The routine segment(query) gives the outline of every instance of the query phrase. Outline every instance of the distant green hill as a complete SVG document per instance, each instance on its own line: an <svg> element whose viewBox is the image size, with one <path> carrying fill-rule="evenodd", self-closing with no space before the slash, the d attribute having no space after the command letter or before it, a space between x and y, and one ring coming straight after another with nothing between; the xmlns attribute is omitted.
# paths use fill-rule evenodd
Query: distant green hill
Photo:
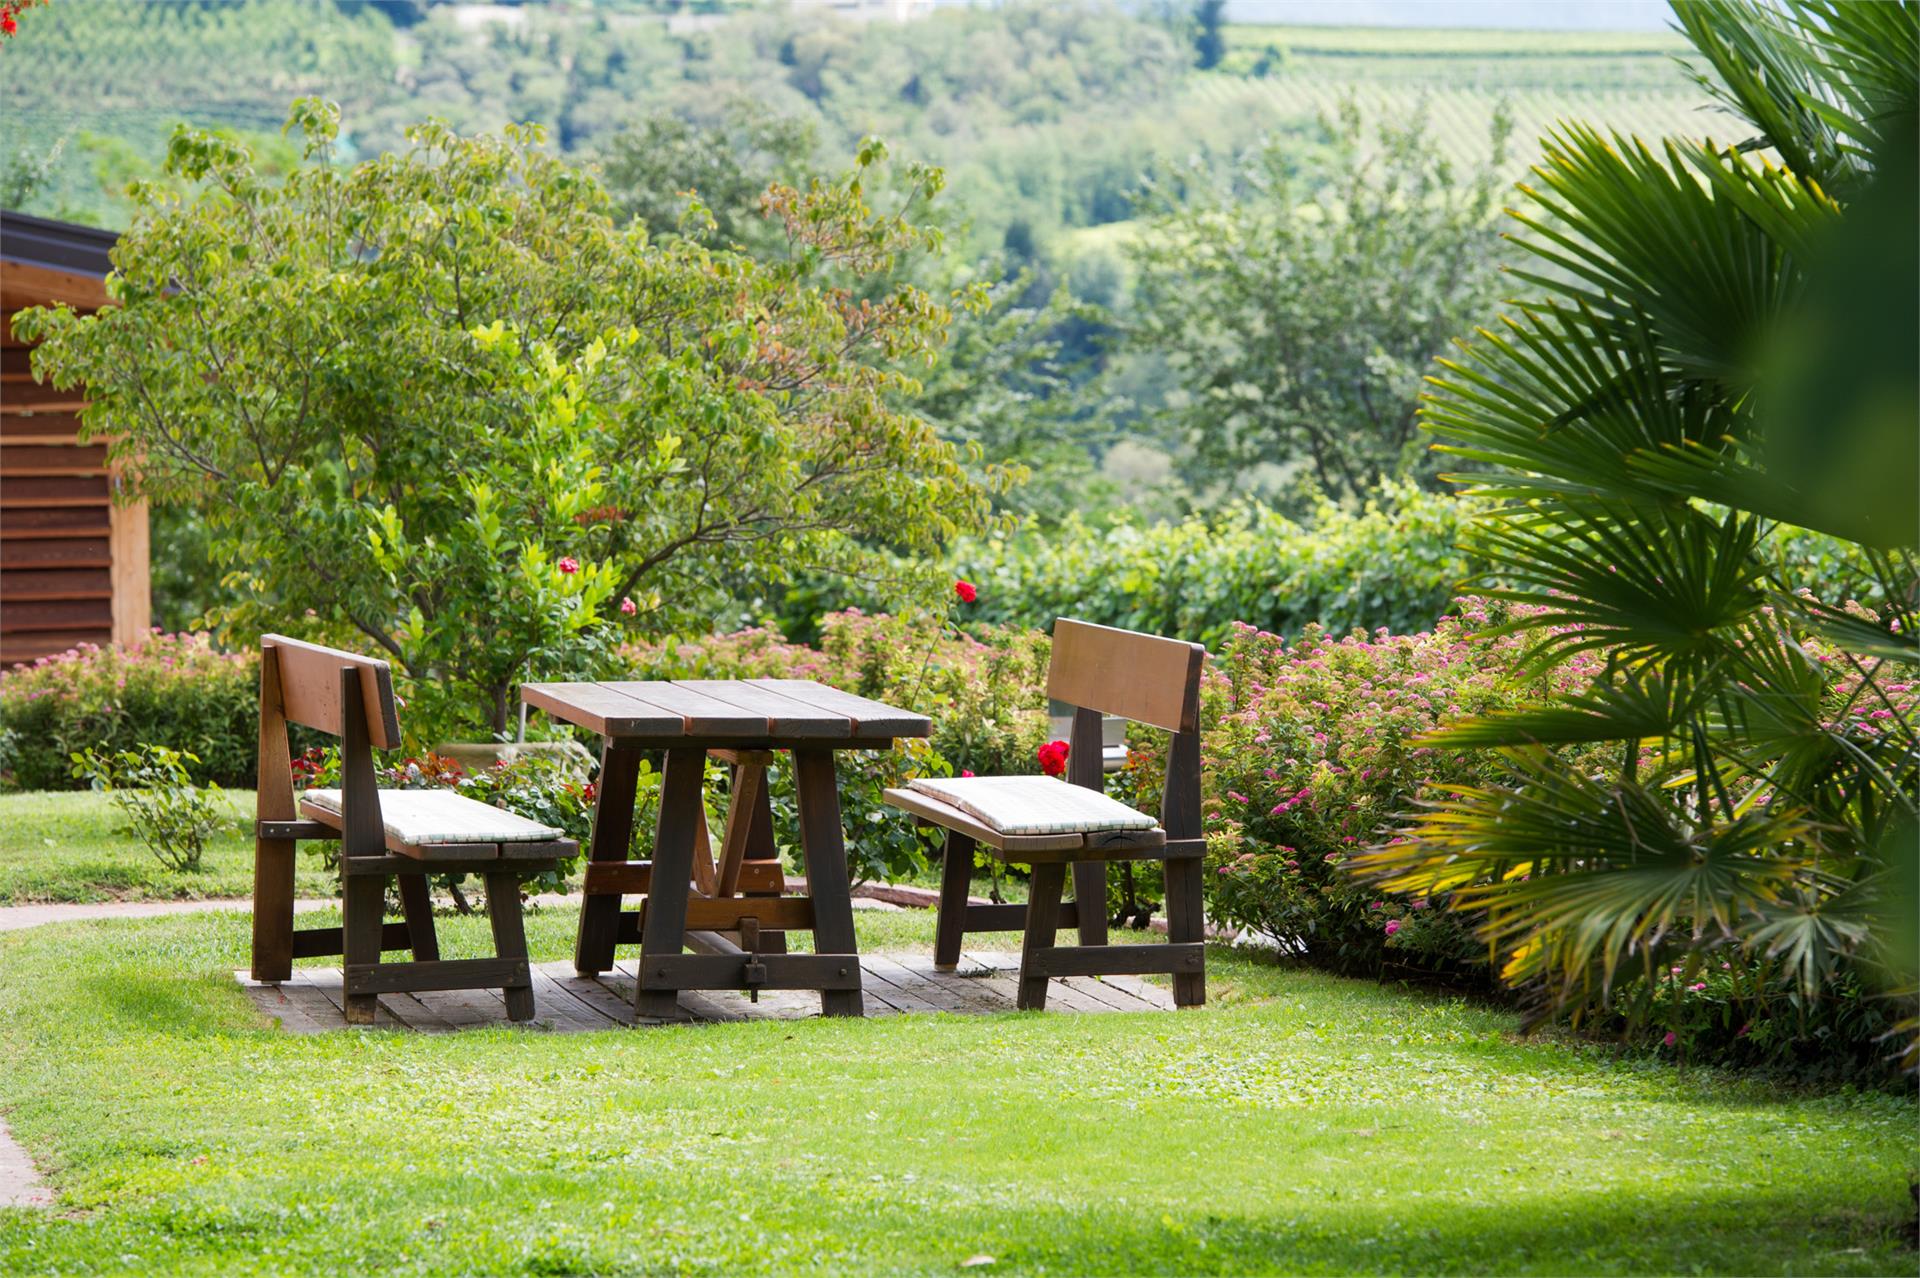
<svg viewBox="0 0 1920 1278"><path fill-rule="evenodd" d="M28 210L113 225L127 215L115 193L132 177L151 174L176 120L274 136L292 97L317 92L343 103L350 148L364 154L400 144L403 126L433 113L471 130L529 118L546 124L560 148L591 156L618 130L657 110L710 123L740 97L814 124L824 162L845 156L862 133L881 133L900 151L947 165L981 244L994 247L1019 222L1029 240L1125 221L1142 173L1165 173L1196 156L1221 162L1272 129L1310 136L1315 117L1350 94L1367 109L1401 118L1425 108L1440 143L1463 161L1481 155L1497 103L1514 113L1516 173L1534 153L1534 137L1569 116L1644 134L1713 131L1703 96L1672 61L1682 44L1666 33L1510 32L1232 25L1223 67L1199 73L1180 32L1113 10L1065 4L943 9L921 22L856 24L749 7L691 22L659 16L647 6L412 6L420 22L395 27L383 6L284 0L224 3L69 0L32 10L5 56L12 133L21 152L7 185L58 147L46 177L24 202Z"/></svg>

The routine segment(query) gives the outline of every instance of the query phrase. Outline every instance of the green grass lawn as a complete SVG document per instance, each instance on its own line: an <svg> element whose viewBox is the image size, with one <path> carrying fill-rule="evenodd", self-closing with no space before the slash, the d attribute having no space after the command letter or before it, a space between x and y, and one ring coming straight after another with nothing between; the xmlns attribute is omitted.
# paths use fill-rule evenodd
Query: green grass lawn
<svg viewBox="0 0 1920 1278"><path fill-rule="evenodd" d="M1566 1041L1517 1039L1508 1014L1214 952L1211 1006L1183 1014L1045 1015L751 1023L559 1036L512 1028L434 1037L375 1030L299 1038L269 1028L230 976L245 959L246 919L213 915L51 927L0 935L0 1106L61 1194L52 1211L0 1211L0 1272L957 1273L970 1257L993 1256L967 1272L1914 1273L1916 1257L1895 1239L1916 1157L1913 1101L1874 1093L1801 1094ZM925 947L931 915L861 913L867 948ZM569 952L574 912L547 908L529 928L539 957ZM447 953L480 952L479 919L447 921Z"/></svg>
<svg viewBox="0 0 1920 1278"><path fill-rule="evenodd" d="M125 820L103 794L79 792L0 794L0 905L54 902L187 899L248 896L253 882L253 843L247 831L254 805L253 791L229 791L227 797L236 817L230 827L214 836L197 873L169 870L124 828ZM296 891L305 896L332 896L333 880L319 872L317 859L301 856Z"/></svg>

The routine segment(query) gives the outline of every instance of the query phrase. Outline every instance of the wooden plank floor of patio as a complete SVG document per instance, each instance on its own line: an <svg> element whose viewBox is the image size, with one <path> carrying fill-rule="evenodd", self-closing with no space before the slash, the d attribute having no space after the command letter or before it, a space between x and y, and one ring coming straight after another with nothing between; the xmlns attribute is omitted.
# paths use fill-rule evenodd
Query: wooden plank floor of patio
<svg viewBox="0 0 1920 1278"><path fill-rule="evenodd" d="M866 1014L943 1013L974 1015L1015 1010L1017 953L967 950L957 972L935 972L930 956L922 954L868 954L861 957ZM534 966L535 1018L523 1028L554 1032L582 1032L662 1023L636 1018L632 1004L636 960L621 960L613 971L592 978L576 975L569 959ZM346 1028L339 968L297 968L291 981L277 985L254 982L244 970L234 974L256 1005L292 1033L317 1033ZM433 1033L512 1026L497 990L424 992L380 996L375 1026ZM1130 976L1057 978L1049 982L1048 1013L1093 1013L1173 1010L1171 991ZM819 995L810 991L766 991L756 1004L740 991L688 991L680 1001L695 1022L802 1019L819 1015Z"/></svg>

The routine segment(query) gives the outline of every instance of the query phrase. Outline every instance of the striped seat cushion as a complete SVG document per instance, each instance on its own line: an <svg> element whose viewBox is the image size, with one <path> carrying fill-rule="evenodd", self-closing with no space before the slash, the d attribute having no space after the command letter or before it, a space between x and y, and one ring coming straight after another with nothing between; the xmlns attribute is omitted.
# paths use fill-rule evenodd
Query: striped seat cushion
<svg viewBox="0 0 1920 1278"><path fill-rule="evenodd" d="M391 842L415 846L516 842L543 842L564 839L565 832L447 790L381 790L380 804L385 834ZM341 819L341 792L337 790L307 790L301 797L302 811L311 818L337 827Z"/></svg>
<svg viewBox="0 0 1920 1278"><path fill-rule="evenodd" d="M1157 829L1158 821L1097 791L1044 776L930 778L911 781L910 788L938 799L973 816L997 832L1009 835L1033 835Z"/></svg>

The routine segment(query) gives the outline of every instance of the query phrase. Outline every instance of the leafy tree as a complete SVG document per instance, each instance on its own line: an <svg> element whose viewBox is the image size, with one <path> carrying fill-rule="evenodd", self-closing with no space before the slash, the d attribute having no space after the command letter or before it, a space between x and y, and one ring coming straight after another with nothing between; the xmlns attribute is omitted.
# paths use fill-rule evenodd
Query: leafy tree
<svg viewBox="0 0 1920 1278"><path fill-rule="evenodd" d="M704 628L727 581L780 578L797 567L860 568L882 547L923 555L980 521L987 499L952 449L896 401L911 384L900 368L931 360L949 317L945 306L912 285L857 298L852 286L930 245L906 214L875 215L863 194L885 151L872 142L845 178L768 192L792 251L775 261L615 226L599 183L541 149L537 128L467 139L434 122L413 130L411 148L348 168L332 163L338 110L303 99L289 123L304 139L304 161L281 180L261 180L244 145L203 132L177 131L167 167L197 188L183 198L143 187L144 213L115 249L114 306L88 317L60 308L23 312L15 328L37 339L36 374L89 389L88 431L113 434L142 491L201 507L216 555L246 599L222 618L236 638L270 627L358 633L413 678L411 716L444 731L505 728L518 680L587 671L625 629ZM915 167L910 178L921 204L940 189L939 171Z"/></svg>
<svg viewBox="0 0 1920 1278"><path fill-rule="evenodd" d="M656 236L677 233L699 235L717 243L772 248L780 237L780 226L762 216L759 201L771 183L799 184L813 173L814 130L807 121L773 115L746 99L729 107L723 122L704 128L670 113L656 113L611 139L602 158L603 181L619 210L638 219Z"/></svg>
<svg viewBox="0 0 1920 1278"><path fill-rule="evenodd" d="M1737 145L1670 139L1658 148L1570 124L1547 140L1538 194L1545 216L1517 216L1537 266L1514 272L1533 296L1446 364L1424 422L1448 452L1485 468L1468 479L1493 501L1472 540L1527 611L1503 630L1527 635L1535 667L1596 666L1590 687L1534 709L1463 722L1441 733L1439 744L1505 751L1503 780L1436 801L1401 840L1362 859L1387 885L1480 911L1508 976L1576 1014L1606 1003L1629 975L1689 982L1713 958L1759 969L1749 999L1809 1000L1842 980L1914 996L1920 723L1915 471L1920 468L1913 300L1920 292L1914 158L1920 114L1920 18L1914 7L1805 0L1716 0L1678 4L1677 14L1734 114ZM1866 600L1816 599L1765 545L1772 527L1808 528L1850 541L1879 581ZM1606 745L1620 761L1610 776L1568 769L1543 749L1562 742ZM1909 1061L1920 1023L1907 1021Z"/></svg>
<svg viewBox="0 0 1920 1278"><path fill-rule="evenodd" d="M1196 64L1202 70L1213 69L1220 64L1226 53L1226 42L1222 30L1226 0L1198 0L1194 9Z"/></svg>
<svg viewBox="0 0 1920 1278"><path fill-rule="evenodd" d="M1499 239L1490 221L1499 194L1507 125L1497 120L1485 163L1461 174L1436 151L1423 118L1367 129L1350 101L1326 124L1327 147L1303 156L1289 138L1273 137L1246 159L1236 192L1193 174L1185 200L1179 184L1159 183L1146 198L1153 219L1129 248L1139 275L1128 343L1133 350L1164 355L1183 395L1168 413L1191 447L1191 482L1230 489L1250 487L1262 464L1308 468L1324 492L1358 498L1389 476L1432 473L1414 427L1422 374L1447 341L1497 298Z"/></svg>

